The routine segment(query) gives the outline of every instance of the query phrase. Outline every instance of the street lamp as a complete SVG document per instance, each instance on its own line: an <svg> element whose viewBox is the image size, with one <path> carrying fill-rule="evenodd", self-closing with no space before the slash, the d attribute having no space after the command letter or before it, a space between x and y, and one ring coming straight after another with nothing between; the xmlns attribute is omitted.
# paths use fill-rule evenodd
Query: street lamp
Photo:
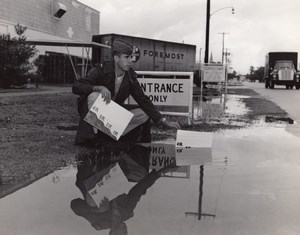
<svg viewBox="0 0 300 235"><path fill-rule="evenodd" d="M216 13L222 10L230 8L231 10L232 8L232 14L236 13L235 12L233 7L224 7L219 9L215 11L211 14L210 13L210 0L207 0L207 7L206 24L206 37L205 50L205 54L204 63L208 63L209 53L209 34L210 22L210 18Z"/></svg>
<svg viewBox="0 0 300 235"><path fill-rule="evenodd" d="M216 13L222 10L230 8L231 10L232 8L232 14L236 13L235 12L234 7L223 7L225 8L221 8L217 10L210 14L210 17Z"/></svg>

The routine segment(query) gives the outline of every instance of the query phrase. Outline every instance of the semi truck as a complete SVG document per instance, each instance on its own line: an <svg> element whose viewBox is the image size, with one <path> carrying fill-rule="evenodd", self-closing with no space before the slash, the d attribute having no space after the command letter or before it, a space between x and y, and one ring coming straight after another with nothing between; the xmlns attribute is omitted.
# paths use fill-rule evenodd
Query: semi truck
<svg viewBox="0 0 300 235"><path fill-rule="evenodd" d="M168 71L189 72L193 72L195 68L196 46L189 44L165 41L146 38L130 36L126 35L114 34L102 34L100 35L95 35L91 38L93 42L99 43L111 46L114 40L119 39L125 40L132 44L134 48L133 57L133 68L137 71ZM92 52L92 64L103 63L106 61L112 60L111 52L108 48L93 47Z"/></svg>
<svg viewBox="0 0 300 235"><path fill-rule="evenodd" d="M270 52L266 54L265 67L265 71L264 75L265 83L265 88L269 88L273 89L277 85L285 85L287 89L293 89L294 85L298 91L300 87L300 73L297 68L298 58L298 52Z"/></svg>

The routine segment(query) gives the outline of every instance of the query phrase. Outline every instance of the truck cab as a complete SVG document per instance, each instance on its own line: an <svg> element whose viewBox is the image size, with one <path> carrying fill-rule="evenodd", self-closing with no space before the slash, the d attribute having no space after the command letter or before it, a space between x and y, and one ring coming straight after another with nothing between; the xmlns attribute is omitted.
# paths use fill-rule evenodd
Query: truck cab
<svg viewBox="0 0 300 235"><path fill-rule="evenodd" d="M265 75L265 88L269 88L273 89L277 85L285 85L287 89L291 89L295 86L298 91L300 87L300 73L296 70L297 62L297 56L298 56L296 52L273 52L267 54L266 58Z"/></svg>

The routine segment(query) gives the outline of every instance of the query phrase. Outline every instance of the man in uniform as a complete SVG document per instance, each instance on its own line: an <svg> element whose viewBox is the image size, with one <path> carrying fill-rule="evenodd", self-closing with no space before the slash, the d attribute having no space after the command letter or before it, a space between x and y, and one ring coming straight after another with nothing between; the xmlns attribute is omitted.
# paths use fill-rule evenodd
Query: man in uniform
<svg viewBox="0 0 300 235"><path fill-rule="evenodd" d="M134 116L125 130L122 136L135 136L137 141L141 141L141 137L146 135L139 130L147 128L150 132L150 119L156 123L161 124L169 128L179 129L180 127L178 123L169 121L164 117L157 110L150 99L145 95L137 79L137 75L131 67L132 63L132 57L133 47L127 42L123 40L114 40L112 47L112 53L113 61L104 63L104 65L95 67L88 72L87 76L75 82L72 89L73 93L81 96L78 103L78 109L80 116L80 121L77 132L76 139L76 144L95 140L97 136L97 131L89 124L83 120L89 109L100 94L101 94L107 104L112 100L126 108L123 104L126 99L131 95L140 107L130 110L134 115Z"/></svg>

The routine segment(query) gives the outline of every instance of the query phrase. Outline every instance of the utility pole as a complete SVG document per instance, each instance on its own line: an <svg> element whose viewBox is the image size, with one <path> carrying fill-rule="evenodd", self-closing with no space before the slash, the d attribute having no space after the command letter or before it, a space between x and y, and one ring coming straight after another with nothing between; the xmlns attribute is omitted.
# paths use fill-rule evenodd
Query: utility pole
<svg viewBox="0 0 300 235"><path fill-rule="evenodd" d="M199 76L198 77L200 82L201 80L201 73L200 75L201 71L201 54L202 48L200 48L199 51Z"/></svg>
<svg viewBox="0 0 300 235"><path fill-rule="evenodd" d="M204 63L208 63L209 57L209 33L210 29L209 31L210 25L210 0L207 0L207 4L206 19L206 33L205 50L205 54Z"/></svg>
<svg viewBox="0 0 300 235"><path fill-rule="evenodd" d="M228 57L230 54L230 52L228 52L228 48L226 48L225 57L225 61L226 67L229 63L228 64L229 61Z"/></svg>
<svg viewBox="0 0 300 235"><path fill-rule="evenodd" d="M222 32L223 33L219 33L217 34L222 34L222 64L224 64L224 38L225 34L229 34L228 33Z"/></svg>

